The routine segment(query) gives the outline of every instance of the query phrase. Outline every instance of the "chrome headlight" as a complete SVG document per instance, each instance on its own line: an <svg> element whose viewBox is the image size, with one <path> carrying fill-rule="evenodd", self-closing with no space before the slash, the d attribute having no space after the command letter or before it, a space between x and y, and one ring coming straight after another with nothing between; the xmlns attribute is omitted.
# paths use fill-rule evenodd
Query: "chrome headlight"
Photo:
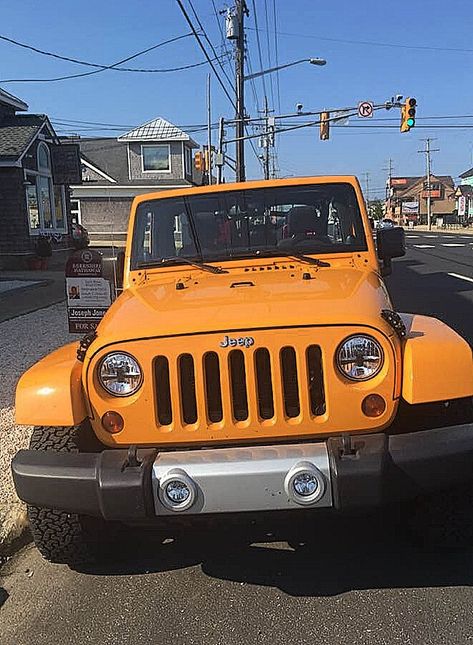
<svg viewBox="0 0 473 645"><path fill-rule="evenodd" d="M336 363L338 368L342 375L351 380L362 381L373 378L382 368L384 361L384 356L382 348L378 342L373 338L369 336L359 335L355 335L346 339L338 348L336 354Z"/></svg>
<svg viewBox="0 0 473 645"><path fill-rule="evenodd" d="M137 361L129 354L122 352L114 352L106 355L100 362L97 373L99 382L108 393L115 396L128 396L136 392L141 386L143 379L142 371Z"/></svg>

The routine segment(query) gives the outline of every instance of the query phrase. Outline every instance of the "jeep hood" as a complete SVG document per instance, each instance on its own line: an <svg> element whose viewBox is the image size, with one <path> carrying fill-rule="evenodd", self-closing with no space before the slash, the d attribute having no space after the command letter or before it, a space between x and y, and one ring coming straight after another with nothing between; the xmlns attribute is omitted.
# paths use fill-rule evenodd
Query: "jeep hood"
<svg viewBox="0 0 473 645"><path fill-rule="evenodd" d="M158 272L148 275L140 285L129 288L115 301L98 327L98 345L141 338L197 333L246 331L257 328L316 325L368 325L387 330L386 323L380 318L380 311L391 306L387 292L379 277L371 271L347 267L328 267L315 270L311 267L298 267L271 271L267 267L224 274L205 274L199 271L189 271L183 278L183 273Z"/></svg>

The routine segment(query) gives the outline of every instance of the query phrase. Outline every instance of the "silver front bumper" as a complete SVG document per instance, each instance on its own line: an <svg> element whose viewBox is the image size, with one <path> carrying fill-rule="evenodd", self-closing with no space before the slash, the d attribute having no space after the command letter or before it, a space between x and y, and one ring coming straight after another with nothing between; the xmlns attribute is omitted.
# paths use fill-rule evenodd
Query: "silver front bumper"
<svg viewBox="0 0 473 645"><path fill-rule="evenodd" d="M156 515L227 513L231 512L284 510L299 508L332 507L331 479L327 447L324 442L311 444L299 444L237 448L228 448L167 452L158 454L152 469L152 487ZM309 473L317 479L318 487L315 493L305 498L297 494L293 485L293 478L300 473ZM189 487L191 493L184 504L173 505L166 494L166 488L171 481L178 481Z"/></svg>

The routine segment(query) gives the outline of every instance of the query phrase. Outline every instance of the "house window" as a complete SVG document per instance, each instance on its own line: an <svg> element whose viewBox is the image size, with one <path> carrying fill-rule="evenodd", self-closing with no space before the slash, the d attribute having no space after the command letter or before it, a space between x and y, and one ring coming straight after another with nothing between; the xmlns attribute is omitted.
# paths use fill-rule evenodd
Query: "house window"
<svg viewBox="0 0 473 645"><path fill-rule="evenodd" d="M30 229L32 233L40 233L65 232L66 228L64 187L53 184L49 148L44 142L40 142L37 151L37 172L29 171L26 177L26 197Z"/></svg>
<svg viewBox="0 0 473 645"><path fill-rule="evenodd" d="M185 174L189 176L193 176L193 162L192 149L188 147L185 147Z"/></svg>
<svg viewBox="0 0 473 645"><path fill-rule="evenodd" d="M170 162L170 145L147 145L141 147L142 153L142 168L143 172L170 172L171 167Z"/></svg>

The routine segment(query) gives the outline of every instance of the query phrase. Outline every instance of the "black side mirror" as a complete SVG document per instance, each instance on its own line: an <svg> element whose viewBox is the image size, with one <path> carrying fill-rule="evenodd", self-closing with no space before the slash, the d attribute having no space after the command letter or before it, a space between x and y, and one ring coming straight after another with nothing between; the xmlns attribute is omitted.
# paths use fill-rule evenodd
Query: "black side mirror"
<svg viewBox="0 0 473 645"><path fill-rule="evenodd" d="M405 233L403 228L399 227L394 227L392 228L382 228L377 230L376 240L377 244L377 254L379 259L383 261L383 266L381 272L382 276L390 275L392 271L391 259L404 256L406 252L405 239Z"/></svg>

